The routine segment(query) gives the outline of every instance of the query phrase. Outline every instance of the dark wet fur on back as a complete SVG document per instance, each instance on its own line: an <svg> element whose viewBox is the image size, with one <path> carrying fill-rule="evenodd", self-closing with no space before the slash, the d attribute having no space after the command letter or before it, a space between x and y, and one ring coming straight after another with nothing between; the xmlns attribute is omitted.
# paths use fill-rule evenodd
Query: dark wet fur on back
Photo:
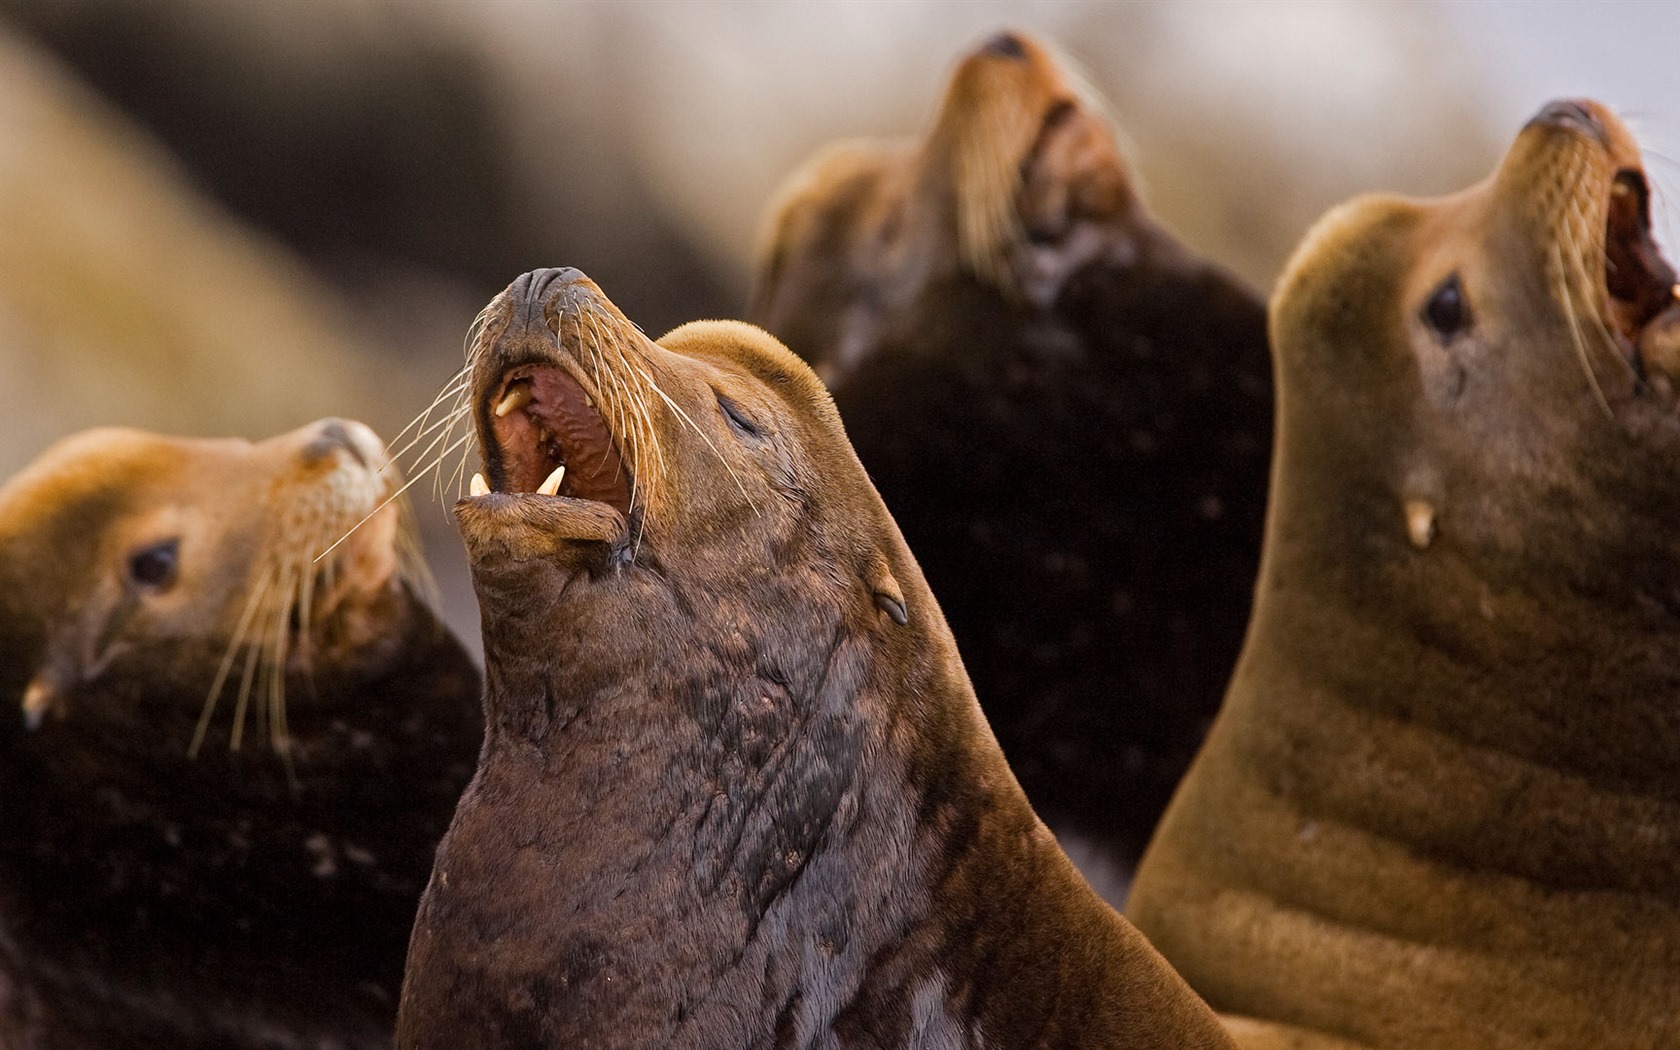
<svg viewBox="0 0 1680 1050"><path fill-rule="evenodd" d="M1074 828L1108 844L1121 860L1135 859L1210 723L1241 645L1258 562L1272 431L1271 375L1262 302L1230 276L1189 253L1143 210L1094 100L1065 84L1048 51L1014 33L1014 49L991 42L960 65L935 128L921 144L842 151L780 211L753 315L827 377L858 453L941 599L990 722L1036 808L1055 828ZM981 269L960 225L964 166L944 156L952 141L1020 155L1024 181L1007 200L1020 229L987 249ZM1037 97L1045 94L1044 127L1012 142L983 118ZM1026 87L992 90L989 79L1018 75L1023 47L1033 62ZM1057 135L1085 135L1065 155L1054 152Z"/></svg>

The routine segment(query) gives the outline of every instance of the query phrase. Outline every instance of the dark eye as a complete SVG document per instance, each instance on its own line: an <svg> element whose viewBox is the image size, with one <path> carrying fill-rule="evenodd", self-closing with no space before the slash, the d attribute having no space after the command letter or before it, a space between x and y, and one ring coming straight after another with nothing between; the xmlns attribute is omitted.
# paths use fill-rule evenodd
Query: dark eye
<svg viewBox="0 0 1680 1050"><path fill-rule="evenodd" d="M741 408L728 398L720 394L716 396L720 407L731 427L741 436L756 439L762 437L762 431L758 425L749 418Z"/></svg>
<svg viewBox="0 0 1680 1050"><path fill-rule="evenodd" d="M1440 337L1443 341L1447 341L1471 325L1471 317L1469 307L1465 299L1459 277L1455 272L1445 280L1431 295L1424 308L1423 319Z"/></svg>
<svg viewBox="0 0 1680 1050"><path fill-rule="evenodd" d="M129 577L138 585L156 591L166 590L174 584L177 574L179 554L179 538L173 538L141 549L130 555L128 566Z"/></svg>

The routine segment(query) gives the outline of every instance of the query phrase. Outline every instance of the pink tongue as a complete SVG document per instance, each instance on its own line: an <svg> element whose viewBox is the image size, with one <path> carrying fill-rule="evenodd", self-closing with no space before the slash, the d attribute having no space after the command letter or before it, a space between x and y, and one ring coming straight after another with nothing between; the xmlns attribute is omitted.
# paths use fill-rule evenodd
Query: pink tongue
<svg viewBox="0 0 1680 1050"><path fill-rule="evenodd" d="M609 503L622 513L629 514L629 478L603 417L589 402L582 386L562 368L539 368L520 380L530 384L530 403L502 417L492 417L493 433L500 449L504 485L512 492L534 492L562 461L567 466L559 495ZM548 431L549 440L540 440L540 431Z"/></svg>
<svg viewBox="0 0 1680 1050"><path fill-rule="evenodd" d="M570 374L560 369L544 369L532 374L533 401L526 410L556 436L567 468L561 490L562 494L613 504L624 513L628 511L628 477L608 429L599 412L588 404L584 390Z"/></svg>

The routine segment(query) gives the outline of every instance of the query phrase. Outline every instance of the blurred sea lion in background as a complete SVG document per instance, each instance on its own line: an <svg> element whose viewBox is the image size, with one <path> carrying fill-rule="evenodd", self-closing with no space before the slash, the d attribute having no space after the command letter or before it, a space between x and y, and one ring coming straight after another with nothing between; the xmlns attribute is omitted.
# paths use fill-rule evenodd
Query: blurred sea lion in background
<svg viewBox="0 0 1680 1050"><path fill-rule="evenodd" d="M9 1047L388 1047L406 940L437 843L481 741L477 670L415 592L380 441L362 424L331 418L263 442L182 439L111 427L61 440L0 489L0 694L10 715L0 718L0 1044ZM322 550L367 520L317 563Z"/></svg>
<svg viewBox="0 0 1680 1050"><path fill-rule="evenodd" d="M1651 237L1650 188L1634 138L1610 112L1593 102L1553 102L1528 123L1490 179L1436 201L1369 195L1330 212L1302 242L1272 305L1281 415L1268 534L1252 629L1224 708L1142 863L1128 913L1217 1009L1251 1017L1244 1046L1309 1046L1333 1036L1380 1048L1650 1048L1680 1046L1680 434L1674 391L1680 332L1675 273Z"/></svg>
<svg viewBox="0 0 1680 1050"><path fill-rule="evenodd" d="M456 510L482 607L487 674L485 751L445 838L415 924L395 1042L404 1050L555 1047L1230 1047L1216 1019L1135 931L1087 887L1029 806L989 731L933 594L849 445L831 399L809 368L761 329L734 322L693 322L652 343L578 270L549 268L521 276L483 312L471 355L471 408L486 469Z"/></svg>
<svg viewBox="0 0 1680 1050"><path fill-rule="evenodd" d="M921 142L847 143L831 148L790 179L769 223L753 316L828 379L857 451L939 594L992 725L1035 807L1054 828L1100 845L1110 865L1130 867L1212 718L1241 642L1258 557L1273 420L1263 304L1229 274L1189 253L1145 211L1102 106L1044 45L1018 32L996 35L959 63L934 126Z"/></svg>

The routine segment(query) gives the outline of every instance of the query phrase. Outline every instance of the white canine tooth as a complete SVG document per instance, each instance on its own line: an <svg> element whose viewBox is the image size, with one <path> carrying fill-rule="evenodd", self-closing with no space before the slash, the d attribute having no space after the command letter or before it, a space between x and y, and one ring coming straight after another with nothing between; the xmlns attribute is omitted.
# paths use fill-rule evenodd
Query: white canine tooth
<svg viewBox="0 0 1680 1050"><path fill-rule="evenodd" d="M534 399L530 383L519 383L511 387L495 409L495 415L499 418L504 417L516 410L530 403Z"/></svg>
<svg viewBox="0 0 1680 1050"><path fill-rule="evenodd" d="M469 490L472 497L477 497L486 495L491 491L483 474L475 472L470 481Z"/></svg>
<svg viewBox="0 0 1680 1050"><path fill-rule="evenodd" d="M554 470L542 484L538 487L537 492L544 495L556 496L565 473L566 467L562 464Z"/></svg>
<svg viewBox="0 0 1680 1050"><path fill-rule="evenodd" d="M1675 299L1680 300L1680 283L1676 283L1672 288L1671 293Z"/></svg>

